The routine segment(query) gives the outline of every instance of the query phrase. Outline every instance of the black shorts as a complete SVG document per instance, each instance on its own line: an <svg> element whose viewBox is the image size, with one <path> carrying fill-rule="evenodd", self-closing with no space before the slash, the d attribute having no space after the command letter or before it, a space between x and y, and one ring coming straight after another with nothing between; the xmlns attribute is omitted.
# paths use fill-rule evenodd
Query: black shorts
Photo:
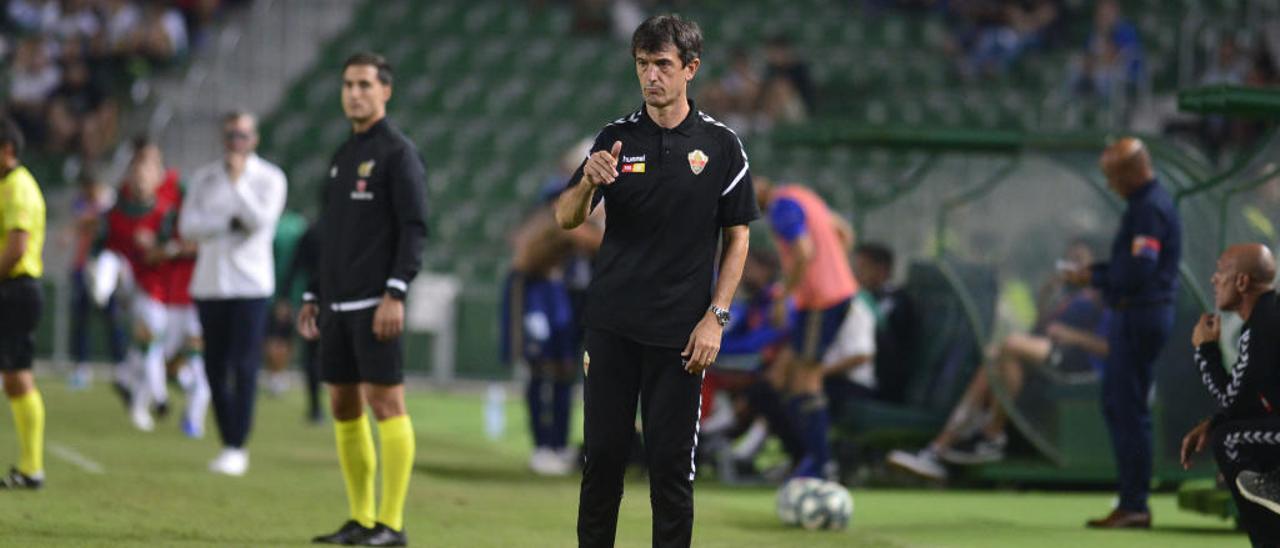
<svg viewBox="0 0 1280 548"><path fill-rule="evenodd" d="M397 385L403 382L403 363L402 338L386 341L377 341L372 330L375 307L362 310L345 312L323 311L319 319L320 343L320 366L323 381L332 384L346 384L367 383L383 385Z"/></svg>
<svg viewBox="0 0 1280 548"><path fill-rule="evenodd" d="M41 317L43 305L42 291L38 280L28 277L0 281L0 372L12 372L31 369L35 351L35 333Z"/></svg>

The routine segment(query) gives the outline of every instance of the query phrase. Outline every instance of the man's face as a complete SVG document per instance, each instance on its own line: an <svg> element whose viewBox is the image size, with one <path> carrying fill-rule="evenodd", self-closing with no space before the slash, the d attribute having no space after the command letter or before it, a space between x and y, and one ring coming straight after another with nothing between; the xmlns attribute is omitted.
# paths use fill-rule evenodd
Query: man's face
<svg viewBox="0 0 1280 548"><path fill-rule="evenodd" d="M1237 309L1242 300L1241 283L1241 275L1237 270L1234 258L1224 256L1217 261L1217 269L1210 279L1214 290L1215 307L1223 311L1233 311Z"/></svg>
<svg viewBox="0 0 1280 548"><path fill-rule="evenodd" d="M1090 249L1083 245L1071 245L1066 251L1064 259L1076 265L1083 266L1087 266L1093 263L1093 255Z"/></svg>
<svg viewBox="0 0 1280 548"><path fill-rule="evenodd" d="M222 137L225 150L230 153L247 154L254 151L258 143L258 134L253 120L247 116L240 116L224 124Z"/></svg>
<svg viewBox="0 0 1280 548"><path fill-rule="evenodd" d="M678 49L672 44L665 44L661 50L654 52L635 50L635 66L644 99L647 105L658 108L666 107L685 97L688 83L695 75L701 60L695 58L687 64L681 62Z"/></svg>
<svg viewBox="0 0 1280 548"><path fill-rule="evenodd" d="M391 96L391 87L382 83L377 76L377 67L370 65L350 65L344 71L341 97L344 113L349 120L359 123L375 119L385 114L386 104Z"/></svg>
<svg viewBox="0 0 1280 548"><path fill-rule="evenodd" d="M888 271L884 266L861 253L854 254L853 269L856 277L860 284L870 290L879 290L888 280Z"/></svg>
<svg viewBox="0 0 1280 548"><path fill-rule="evenodd" d="M1127 175L1123 167L1123 163L1116 158L1116 154L1112 151L1108 149L1103 155L1100 161L1101 170L1105 177L1107 186L1113 192L1122 197L1127 197L1131 192L1131 183L1127 179Z"/></svg>
<svg viewBox="0 0 1280 548"><path fill-rule="evenodd" d="M128 170L128 176L131 187L131 191L138 198L147 199L154 195L155 191L163 180L164 170L159 150L153 146L148 146L136 152Z"/></svg>

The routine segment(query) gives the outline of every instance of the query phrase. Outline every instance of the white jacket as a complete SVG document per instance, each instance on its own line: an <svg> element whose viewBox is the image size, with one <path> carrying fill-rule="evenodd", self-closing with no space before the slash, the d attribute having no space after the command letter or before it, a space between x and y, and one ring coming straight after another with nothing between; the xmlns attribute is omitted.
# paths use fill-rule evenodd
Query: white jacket
<svg viewBox="0 0 1280 548"><path fill-rule="evenodd" d="M197 259L190 290L195 299L263 298L273 296L275 288L273 241L277 222L285 204L287 181L281 169L254 154L249 157L238 181L233 184L222 160L202 167L191 178L179 217L179 229L183 238L196 241L199 245ZM238 218L243 229L232 230L232 218Z"/></svg>

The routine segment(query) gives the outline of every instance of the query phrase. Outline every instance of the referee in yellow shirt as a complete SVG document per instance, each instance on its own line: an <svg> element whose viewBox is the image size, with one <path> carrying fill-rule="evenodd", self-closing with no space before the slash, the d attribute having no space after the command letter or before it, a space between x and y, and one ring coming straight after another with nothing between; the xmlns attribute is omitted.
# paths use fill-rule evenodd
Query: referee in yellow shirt
<svg viewBox="0 0 1280 548"><path fill-rule="evenodd" d="M35 179L18 161L25 142L20 130L10 119L0 119L0 312L0 377L13 412L20 450L19 464L0 478L0 489L39 489L43 483L44 475L42 455L45 413L43 402L36 388L31 371L34 353L35 333L42 312L42 299L39 281L43 268L41 255L45 234L46 211L43 197Z"/></svg>

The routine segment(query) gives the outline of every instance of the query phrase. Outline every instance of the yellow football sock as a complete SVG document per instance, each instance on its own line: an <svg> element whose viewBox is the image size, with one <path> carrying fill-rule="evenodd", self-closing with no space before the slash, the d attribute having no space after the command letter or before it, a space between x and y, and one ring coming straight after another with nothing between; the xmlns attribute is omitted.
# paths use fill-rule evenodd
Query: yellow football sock
<svg viewBox="0 0 1280 548"><path fill-rule="evenodd" d="M25 475L40 478L43 474L43 453L45 410L42 398L38 391L33 390L28 393L10 400L19 442L20 452L18 471Z"/></svg>
<svg viewBox="0 0 1280 548"><path fill-rule="evenodd" d="M415 449L415 438L408 414L378 422L381 450L382 490L378 516L380 522L397 531L403 530L403 512L413 466Z"/></svg>
<svg viewBox="0 0 1280 548"><path fill-rule="evenodd" d="M371 429L365 415L349 421L335 421L335 433L339 458L348 498L351 518L367 528L374 527L375 512L374 505L375 453Z"/></svg>

